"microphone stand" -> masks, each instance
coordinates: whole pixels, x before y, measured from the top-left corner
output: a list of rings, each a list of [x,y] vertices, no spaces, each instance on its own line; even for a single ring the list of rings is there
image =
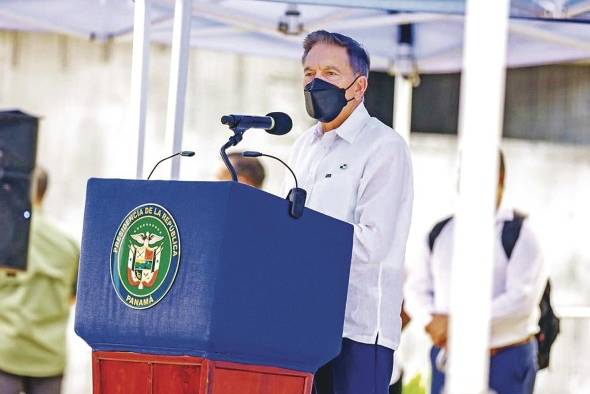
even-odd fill
[[[247,128],[244,128],[237,126],[229,128],[234,132],[234,135],[230,137],[228,141],[222,146],[220,150],[220,154],[224,163],[226,167],[230,173],[233,181],[236,182],[238,181],[237,173],[230,160],[229,159],[226,151],[230,148],[237,145],[242,141],[243,135]]]

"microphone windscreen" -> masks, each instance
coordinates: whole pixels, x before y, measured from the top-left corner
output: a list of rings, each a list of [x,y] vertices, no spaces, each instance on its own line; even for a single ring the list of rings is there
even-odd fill
[[[288,133],[292,128],[292,120],[288,114],[281,112],[272,112],[265,115],[274,118],[274,126],[272,129],[266,130],[269,134],[278,135],[283,135]]]
[[[255,151],[246,151],[242,152],[242,157],[244,157],[253,158],[262,156],[262,153]]]

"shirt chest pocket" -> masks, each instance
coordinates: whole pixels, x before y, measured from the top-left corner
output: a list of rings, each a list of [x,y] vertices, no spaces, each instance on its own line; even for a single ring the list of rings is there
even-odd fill
[[[341,165],[329,168],[322,172],[314,187],[314,193],[317,197],[322,199],[321,203],[323,212],[329,215],[339,219],[352,222],[357,193],[360,180],[360,175],[346,164]]]

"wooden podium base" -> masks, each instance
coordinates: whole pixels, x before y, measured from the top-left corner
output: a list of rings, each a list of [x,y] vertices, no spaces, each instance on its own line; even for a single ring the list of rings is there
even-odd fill
[[[216,361],[190,356],[166,356],[121,352],[93,352],[93,394],[189,394],[311,394],[313,374],[271,367]]]

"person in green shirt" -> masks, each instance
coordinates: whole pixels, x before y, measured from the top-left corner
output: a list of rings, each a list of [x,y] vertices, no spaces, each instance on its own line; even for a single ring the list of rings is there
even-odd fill
[[[66,327],[71,303],[75,294],[75,286],[79,254],[78,244],[63,232],[44,215],[41,206],[48,184],[48,174],[39,168],[35,170],[33,186],[33,214],[31,222],[27,271],[21,272],[0,271],[0,394],[18,394],[22,392],[29,394],[59,394],[65,363],[65,349]]]

